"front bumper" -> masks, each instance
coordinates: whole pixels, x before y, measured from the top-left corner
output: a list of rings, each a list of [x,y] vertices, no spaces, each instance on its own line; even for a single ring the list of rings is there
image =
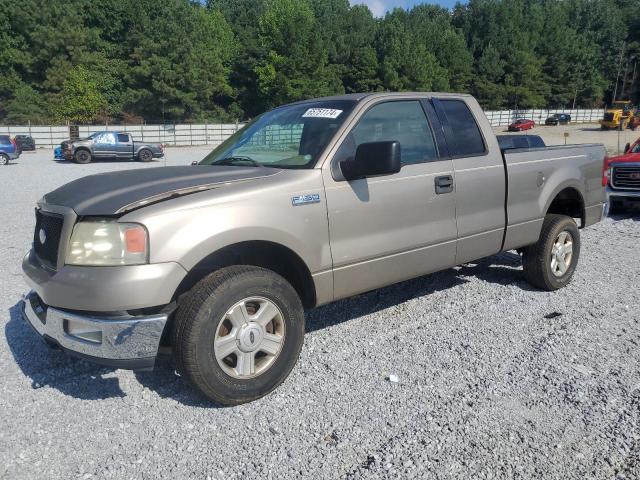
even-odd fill
[[[612,199],[620,201],[625,201],[629,202],[636,201],[640,201],[640,190],[624,190],[614,189],[607,185],[606,192],[607,200],[609,203]]]
[[[98,315],[67,311],[54,308],[44,304],[36,293],[32,291],[24,299],[22,306],[23,317],[45,341],[61,347],[65,351],[93,362],[118,368],[135,369],[153,369],[164,327],[171,312],[167,311],[145,316],[117,315]]]

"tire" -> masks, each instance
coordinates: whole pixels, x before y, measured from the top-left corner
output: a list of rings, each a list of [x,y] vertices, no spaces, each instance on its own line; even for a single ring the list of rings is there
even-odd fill
[[[567,285],[571,280],[579,259],[580,249],[580,235],[575,221],[566,215],[548,214],[544,220],[540,236],[538,242],[524,249],[523,254],[523,265],[525,279],[533,286],[546,291],[554,291]],[[567,258],[568,254],[562,255],[566,262],[561,262],[554,254],[554,247],[565,233],[569,235],[571,243],[571,256]],[[554,257],[556,257],[555,268],[553,268],[554,262]],[[558,252],[566,251],[566,248]],[[566,268],[563,273],[562,268]],[[565,236],[565,245],[567,240]]]
[[[92,156],[90,151],[85,149],[78,149],[74,154],[74,159],[75,163],[82,164],[87,164],[91,162],[92,160]]]
[[[142,149],[138,154],[138,160],[142,162],[149,162],[153,159],[153,155],[151,151],[148,149]]]
[[[304,311],[297,293],[285,279],[270,270],[251,266],[232,266],[215,271],[195,285],[179,302],[174,324],[172,341],[178,371],[187,381],[207,398],[222,405],[237,405],[257,399],[269,393],[285,380],[297,362],[304,339]],[[255,330],[257,322],[246,322],[247,307],[241,317],[245,323],[240,328],[232,321],[238,305],[248,299],[262,301],[272,306],[263,311],[275,315],[262,332]],[[254,330],[256,339],[280,337],[277,354],[270,356],[263,350],[241,351],[244,343],[254,343]],[[237,371],[243,368],[239,358],[247,358],[247,355],[255,357],[253,373],[242,374]],[[231,353],[222,359],[217,357],[219,345],[226,345],[232,349]],[[261,307],[253,311],[253,318],[260,318]],[[257,340],[252,348],[259,344],[263,340]],[[232,341],[224,343],[227,336]]]
[[[10,161],[10,159],[8,155],[4,154],[0,154],[0,163],[2,163],[4,165],[8,165]]]

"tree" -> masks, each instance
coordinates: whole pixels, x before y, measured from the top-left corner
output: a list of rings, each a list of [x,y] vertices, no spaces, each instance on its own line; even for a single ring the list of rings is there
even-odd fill
[[[447,90],[449,85],[447,72],[439,63],[435,55],[427,50],[425,46],[416,40],[407,26],[406,12],[400,9],[396,9],[391,13],[386,15],[380,26],[376,43],[381,67],[381,79],[384,88],[393,91],[403,90],[430,91]]]
[[[88,123],[94,120],[100,115],[105,113],[108,107],[108,103],[107,98],[102,91],[101,78],[94,73],[82,66],[76,66],[69,71],[67,77],[63,83],[62,90],[58,96],[54,99],[52,106],[52,112],[56,121],[66,121],[74,123]]]
[[[90,111],[98,115],[85,121],[132,119],[159,121],[230,120],[251,117],[273,106],[303,98],[347,92],[390,90],[442,90],[474,93],[484,108],[599,106],[611,100],[621,64],[618,93],[640,102],[640,11],[637,0],[471,0],[450,10],[425,3],[406,10],[399,9],[377,19],[365,5],[351,5],[349,0],[58,0],[0,0],[0,122],[51,121],[72,113],[60,101],[68,97],[82,115]]]
[[[342,92],[342,86],[337,82],[333,71],[328,62],[328,56],[317,27],[313,12],[307,0],[269,0],[259,22],[259,37],[266,54],[264,59],[255,69],[258,81],[258,90],[263,104],[271,107],[288,102],[318,96],[329,95]]]

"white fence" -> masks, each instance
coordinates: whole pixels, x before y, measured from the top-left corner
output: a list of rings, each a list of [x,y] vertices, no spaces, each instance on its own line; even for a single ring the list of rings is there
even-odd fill
[[[214,146],[219,144],[244,125],[240,123],[236,124],[198,124],[154,125],[105,125],[79,126],[79,137],[83,138],[94,132],[107,130],[112,131],[125,131],[131,133],[134,139],[146,142],[160,143],[177,146],[208,145]],[[70,137],[68,126],[46,126],[28,125],[26,126],[0,126],[0,134],[19,135],[29,135],[34,138],[37,147],[54,147]]]
[[[492,111],[484,111],[492,126],[504,126],[508,125],[519,118],[525,118],[533,120],[538,124],[543,124],[547,117],[556,113],[566,113],[570,115],[572,123],[594,123],[603,118],[604,110],[602,109],[533,109],[528,110],[514,110]]]
[[[218,145],[244,125],[240,123],[233,124],[192,124],[148,125],[139,124],[129,125],[105,125],[79,126],[79,134],[81,138],[97,131],[125,131],[131,133],[136,140],[175,146]],[[603,117],[604,109],[544,110],[520,110],[486,111],[485,113],[492,126],[505,126],[520,118],[532,119],[537,123],[543,123],[546,118],[555,113],[570,113],[573,123],[589,123],[596,122]],[[69,126],[47,126],[27,125],[25,126],[0,126],[0,134],[19,135],[29,135],[34,138],[37,147],[54,147],[69,138]]]

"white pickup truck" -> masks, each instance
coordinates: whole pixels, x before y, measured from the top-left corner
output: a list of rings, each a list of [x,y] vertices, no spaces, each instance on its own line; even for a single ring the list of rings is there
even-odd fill
[[[245,403],[268,393],[285,379],[295,364],[304,340],[304,309],[516,248],[523,255],[524,277],[533,285],[546,291],[561,288],[571,280],[580,254],[580,230],[601,220],[605,203],[603,145],[575,145],[501,150],[483,111],[471,96],[439,93],[375,93],[309,100],[279,107],[256,118],[194,166],[136,169],[96,175],[76,180],[46,195],[38,202],[33,247],[23,261],[24,276],[33,289],[24,301],[24,317],[48,342],[90,360],[126,368],[153,368],[160,344],[172,347],[180,373],[208,398],[224,404]]]

